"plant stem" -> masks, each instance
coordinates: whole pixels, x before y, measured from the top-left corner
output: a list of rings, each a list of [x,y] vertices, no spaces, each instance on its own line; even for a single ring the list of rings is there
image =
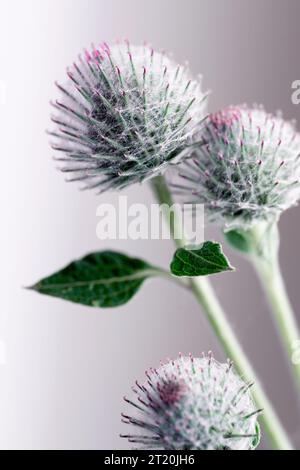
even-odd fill
[[[260,383],[237,338],[231,327],[221,306],[215,295],[212,287],[206,278],[190,278],[190,287],[200,305],[204,311],[220,342],[226,354],[234,361],[237,371],[249,382],[255,381],[255,386],[253,390],[253,396],[258,408],[265,410],[261,419],[270,440],[274,448],[278,450],[292,450],[293,448],[291,443]],[[170,207],[174,204],[171,193],[163,176],[158,176],[151,181],[152,187],[157,199],[160,204],[166,204]],[[176,226],[179,222],[176,212],[170,211],[170,231],[173,237],[176,232]],[[175,239],[176,246],[181,247],[185,245],[184,239]]]
[[[264,252],[264,256],[252,256],[251,259],[260,279],[265,292],[275,317],[276,323],[284,345],[288,354],[290,363],[293,364],[293,368],[296,380],[300,388],[300,362],[293,361],[293,357],[300,345],[300,334],[295,315],[288,297],[284,281],[281,272],[279,261],[279,238],[277,222],[272,228],[273,237],[267,237],[265,241]]]

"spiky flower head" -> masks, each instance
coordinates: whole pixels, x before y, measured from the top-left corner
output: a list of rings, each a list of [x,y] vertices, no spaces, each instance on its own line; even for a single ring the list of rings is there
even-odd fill
[[[277,219],[283,211],[296,204],[300,196],[300,135],[296,131],[294,122],[285,122],[279,113],[275,116],[266,113],[262,107],[233,106],[209,116],[203,129],[201,143],[191,159],[182,166],[181,173],[184,183],[180,182],[178,190],[184,197],[185,201],[191,201],[205,204],[210,218],[214,220],[218,220],[228,228],[247,228],[260,221],[271,221]]]
[[[252,400],[250,392],[250,385],[246,384],[234,371],[231,363],[219,364],[210,354],[201,358],[185,357],[181,356],[175,360],[169,360],[157,369],[151,369],[146,372],[147,379],[143,386],[136,382],[134,389],[136,400],[132,401],[125,397],[125,401],[134,407],[134,415],[123,414],[123,421],[138,429],[139,433],[122,436],[128,438],[130,442],[138,444],[138,448],[146,449],[179,450],[252,450],[259,444],[259,426],[257,420],[258,413]]]
[[[206,96],[202,93],[200,80],[193,80],[186,66],[179,66],[163,53],[156,52],[146,45],[140,47],[131,46],[126,42],[110,47],[104,43],[83,54],[68,72],[69,81],[65,86],[57,85],[61,93],[61,98],[53,104],[58,112],[52,118],[58,127],[51,133],[55,138],[53,148],[61,151],[66,155],[61,159],[65,164],[61,170],[72,174],[71,181],[82,181],[86,188],[99,188],[100,192],[110,189],[120,189],[134,183],[140,182],[163,172],[169,164],[175,163],[190,150],[189,146],[204,114],[204,104]]]

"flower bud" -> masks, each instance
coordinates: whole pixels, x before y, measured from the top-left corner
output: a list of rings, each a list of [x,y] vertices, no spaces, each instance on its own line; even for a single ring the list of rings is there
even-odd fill
[[[201,141],[192,158],[182,165],[181,172],[181,181],[177,188],[187,202],[205,203],[210,219],[219,221],[226,229],[237,228],[247,228],[259,222],[272,222],[277,220],[282,212],[296,204],[300,196],[300,135],[296,131],[294,123],[284,121],[279,114],[275,116],[266,113],[263,108],[255,107],[251,109],[244,106],[231,107],[209,116],[203,129]]]
[[[64,163],[62,170],[71,175],[68,181],[81,181],[85,188],[98,188],[100,192],[111,189],[120,189],[160,174],[171,164],[175,164],[190,151],[190,145],[204,113],[204,104],[206,96],[202,93],[200,81],[192,79],[187,67],[179,66],[164,54],[155,51],[147,46],[130,46],[128,42],[110,47],[105,43],[83,54],[68,72],[69,81],[65,86],[57,85],[61,93],[61,98],[53,104],[57,111],[53,119],[57,128],[50,134],[54,137],[53,148],[63,152],[64,157],[57,159]]]
[[[220,364],[209,355],[202,358],[184,357],[180,356],[177,360],[169,360],[157,369],[151,369],[146,372],[147,380],[142,386],[137,382],[133,390],[136,397],[135,401],[125,398],[135,412],[131,415],[123,414],[123,422],[137,429],[138,433],[123,436],[133,443],[137,444],[139,449],[186,450],[253,450],[259,443],[259,428],[257,417],[259,413],[256,409],[250,393],[251,384],[246,384],[233,370],[232,363]]]

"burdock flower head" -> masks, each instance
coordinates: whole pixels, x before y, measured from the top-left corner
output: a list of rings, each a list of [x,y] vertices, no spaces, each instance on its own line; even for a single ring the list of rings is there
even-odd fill
[[[282,211],[296,204],[300,196],[300,135],[296,132],[294,124],[283,120],[279,114],[275,116],[266,113],[262,107],[255,107],[251,109],[245,106],[233,106],[214,114],[210,115],[203,130],[201,143],[191,159],[183,165],[181,173],[184,183],[180,183],[178,189],[183,194],[186,201],[200,202],[205,204],[211,219],[218,220],[227,228],[246,228],[262,221],[271,222],[278,219]]]
[[[145,45],[140,47],[131,46],[127,42],[110,47],[105,43],[84,53],[68,72],[69,81],[65,86],[57,85],[61,93],[61,98],[52,104],[58,112],[52,118],[58,127],[51,133],[55,140],[52,146],[66,155],[58,160],[65,162],[62,171],[73,173],[70,180],[83,182],[86,188],[97,188],[101,191],[109,189],[119,189],[162,173],[168,165],[174,163],[190,150],[190,146],[196,129],[203,118],[205,95],[201,92],[201,81],[192,79],[187,68],[176,64],[164,54],[157,52]]]
[[[259,444],[259,426],[257,420],[258,413],[250,395],[250,385],[243,382],[234,371],[231,363],[221,364],[214,360],[209,353],[208,357],[198,358],[180,356],[179,359],[162,364],[159,369],[151,369],[146,372],[147,380],[143,385],[136,383],[134,390],[137,399],[132,401],[125,397],[126,402],[133,406],[134,415],[123,414],[123,421],[140,431],[136,434],[121,436],[127,438],[130,442],[138,444],[139,448],[150,449],[175,450],[253,450]]]

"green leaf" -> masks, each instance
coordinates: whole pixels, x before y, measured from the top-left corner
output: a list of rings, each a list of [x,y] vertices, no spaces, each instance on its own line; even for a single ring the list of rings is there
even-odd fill
[[[247,232],[236,229],[224,232],[225,237],[229,244],[234,248],[239,251],[246,253],[251,253],[252,249],[253,242],[251,238],[251,232],[247,236]]]
[[[73,302],[89,306],[98,307],[118,307],[128,302],[137,292],[145,280],[150,277],[160,274],[161,270],[153,267],[141,260],[132,258],[120,253],[109,251],[105,251],[91,254],[70,264],[60,271],[42,280],[30,288],[40,293],[64,299]]]
[[[207,241],[199,248],[195,249],[181,248],[176,251],[171,266],[171,271],[173,275],[178,276],[194,277],[199,276],[205,276],[220,273],[226,271],[233,271],[234,269],[230,264],[225,255],[223,254],[221,245],[218,243]]]

